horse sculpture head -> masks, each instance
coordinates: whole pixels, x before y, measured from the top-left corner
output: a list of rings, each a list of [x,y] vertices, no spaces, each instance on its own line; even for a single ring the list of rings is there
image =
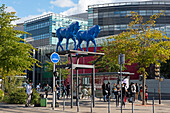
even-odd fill
[[[73,33],[76,34],[80,28],[79,23],[80,22],[76,21],[74,22],[69,26],[73,29]]]
[[[94,33],[94,37],[96,38],[100,32],[101,29],[100,29],[99,25],[94,25],[93,27],[95,28]]]

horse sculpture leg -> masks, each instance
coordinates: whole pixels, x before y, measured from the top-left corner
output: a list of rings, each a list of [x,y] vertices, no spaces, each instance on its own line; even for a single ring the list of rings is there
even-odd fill
[[[94,44],[95,48],[94,52],[96,52],[96,44],[95,40],[92,40],[92,41]]]
[[[73,40],[75,45],[73,46],[75,46],[74,49],[75,50],[77,50],[76,45],[76,40],[74,35],[72,39]]]
[[[66,50],[68,50],[68,49],[69,37],[66,37]]]
[[[88,52],[89,41],[87,41],[87,45],[86,50]]]
[[[83,50],[81,47],[82,40],[78,40],[77,51],[79,47],[80,48],[82,52]]]
[[[57,44],[56,52],[58,52],[58,47],[60,46],[62,50],[63,52],[64,50],[62,46],[61,43],[63,39],[63,37],[61,40],[61,37],[58,37],[59,40]]]

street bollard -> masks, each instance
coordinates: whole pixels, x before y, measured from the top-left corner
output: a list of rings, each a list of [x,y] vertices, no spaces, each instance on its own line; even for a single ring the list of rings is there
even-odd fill
[[[64,92],[63,99],[63,112],[65,109],[65,94]]]
[[[154,107],[154,96],[153,98],[153,113],[154,113],[155,108]]]
[[[108,113],[110,113],[110,95],[108,98]]]
[[[79,101],[77,101],[77,112],[79,112]],[[79,98],[79,97],[78,96],[78,98]]]
[[[91,95],[91,113],[93,113],[93,99]]]
[[[132,96],[132,113],[133,113],[134,108],[133,107],[133,102],[134,100]]]

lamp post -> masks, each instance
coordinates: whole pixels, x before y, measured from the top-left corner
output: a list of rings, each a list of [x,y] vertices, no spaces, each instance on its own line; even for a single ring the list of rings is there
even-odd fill
[[[121,54],[120,52],[120,55],[118,57],[118,62],[120,65],[120,74],[121,88],[121,113],[122,113],[122,64],[126,63],[125,62],[125,54]]]

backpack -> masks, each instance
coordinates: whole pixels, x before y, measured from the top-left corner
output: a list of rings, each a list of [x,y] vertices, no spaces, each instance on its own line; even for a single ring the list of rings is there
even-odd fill
[[[134,85],[132,85],[132,93],[136,93],[136,89]]]

